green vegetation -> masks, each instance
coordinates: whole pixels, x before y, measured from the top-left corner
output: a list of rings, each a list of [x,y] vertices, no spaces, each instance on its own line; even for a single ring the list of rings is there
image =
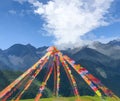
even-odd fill
[[[79,100],[84,101],[117,101],[115,100],[110,98],[106,98],[102,99],[98,97],[94,96],[95,97],[91,96],[83,96],[79,98],[81,99]],[[44,98],[39,101],[76,101],[75,98],[76,97],[61,97],[59,98]],[[34,101],[34,99],[28,99],[26,100],[19,100],[22,101]]]

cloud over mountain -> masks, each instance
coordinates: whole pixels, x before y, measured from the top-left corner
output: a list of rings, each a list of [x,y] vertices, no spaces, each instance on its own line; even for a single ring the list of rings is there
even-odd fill
[[[101,27],[99,26],[104,26],[108,25],[108,22],[104,19],[106,19],[105,15],[107,14],[113,0],[51,0],[49,1],[45,4],[42,3],[37,0],[19,0],[22,4],[22,1],[27,1],[32,4],[35,8],[34,12],[38,14],[43,18],[45,22],[43,25],[44,29],[48,31],[49,34],[55,37],[54,44],[63,48],[66,47],[74,47],[81,46],[83,43],[84,45],[82,38],[81,40],[81,36],[82,36],[96,28]]]

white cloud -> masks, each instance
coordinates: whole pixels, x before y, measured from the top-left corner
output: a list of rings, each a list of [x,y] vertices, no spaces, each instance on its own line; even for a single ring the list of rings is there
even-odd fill
[[[119,40],[120,38],[120,36],[110,36],[112,37],[101,36],[101,37],[94,39],[94,41],[98,41],[103,43],[107,43],[111,41],[112,40]]]
[[[114,35],[114,34],[111,36],[106,36],[104,35],[98,36],[94,33],[90,32],[92,33],[87,33],[86,35],[82,36],[82,38],[86,43],[90,45],[96,41],[102,42],[103,43],[107,43],[111,41],[112,40],[119,40],[120,39],[120,35],[118,34],[119,35]]]
[[[16,14],[16,11],[14,10],[9,10],[8,12],[11,14]]]
[[[100,67],[95,69],[97,70],[97,71],[103,78],[107,78],[107,75],[105,71]]]
[[[81,39],[81,35],[82,36],[94,29],[101,26],[105,26],[109,24],[105,21],[105,14],[108,13],[108,8],[109,10],[111,3],[114,1],[112,0],[52,0],[47,2],[47,4],[44,4],[36,0],[28,0],[29,3],[33,4],[34,8],[35,6],[35,11],[33,11],[43,17],[46,23],[43,26],[49,33],[55,37],[54,44],[61,47],[61,48],[66,47],[66,48],[71,47],[71,48],[83,45],[83,40]],[[24,0],[20,0],[22,1]]]
[[[29,1],[27,0],[12,0],[18,2],[21,4],[22,4],[26,1]]]
[[[23,64],[24,60],[21,58],[14,55],[9,55],[8,57],[11,63],[15,66]]]

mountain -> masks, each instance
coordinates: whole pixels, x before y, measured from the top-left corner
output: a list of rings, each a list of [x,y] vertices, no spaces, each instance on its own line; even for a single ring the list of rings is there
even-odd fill
[[[0,69],[10,69],[10,67],[8,66],[12,65],[10,62],[8,57],[6,53],[5,55],[3,50],[0,50]]]
[[[2,50],[0,48],[0,53],[2,53]]]
[[[65,54],[72,58],[73,59],[82,66],[88,69],[90,72],[91,73],[101,80],[103,83],[104,84],[119,96],[120,96],[120,86],[119,88],[120,82],[120,58],[120,41],[118,40],[113,40],[106,44],[105,44],[98,42],[94,42],[92,45],[92,47],[88,46],[85,46],[81,48],[77,47],[79,48],[72,49],[62,50],[63,54]],[[18,71],[22,71],[22,72],[29,68],[42,56],[46,53],[46,49],[49,47],[43,46],[45,47],[36,48],[33,46],[29,44],[25,45],[20,44],[16,44],[5,50],[0,50],[0,69],[4,74],[5,69],[14,71],[14,72]],[[62,68],[61,70],[61,84],[60,94],[63,94],[64,96],[68,96],[72,94],[70,85],[68,79],[66,78],[66,74]],[[74,74],[77,81],[78,87],[81,95],[93,95],[93,93],[90,89],[75,71],[73,69],[73,74]],[[43,70],[42,72],[37,78],[38,81],[42,81],[41,76],[42,78],[44,73],[45,75],[46,70]],[[53,85],[51,84],[53,83],[52,78],[48,83],[48,87],[52,89]],[[3,75],[5,76],[1,78],[8,78],[8,76],[6,75]],[[9,74],[10,78],[12,77]],[[16,73],[12,73],[15,74],[16,76]],[[5,73],[7,74],[9,72]],[[16,78],[18,76],[17,74]],[[8,81],[11,82],[11,81],[12,80]],[[65,81],[65,85],[64,83]],[[1,87],[1,83],[0,85]]]
[[[0,54],[0,58],[1,62],[3,62],[7,66],[15,70],[21,70],[23,71],[32,66],[41,56],[45,54],[46,50],[47,47],[42,47],[37,49],[31,45],[30,44],[24,45],[20,44],[16,44],[14,45],[9,48],[5,50]]]
[[[71,56],[76,62],[77,63],[82,64],[80,65],[88,69],[90,73],[91,73],[101,80],[103,83],[104,84],[114,92],[118,95],[120,96],[120,91],[119,87],[120,83],[120,73],[119,75],[120,69],[120,60],[118,59],[119,60],[114,60],[114,59],[110,57],[95,50],[87,47],[85,47],[80,50],[76,52],[75,53],[73,48],[74,55],[73,53]],[[113,84],[114,81],[114,86]],[[119,56],[120,58],[120,55]]]
[[[93,49],[97,50],[97,51],[110,57],[114,59],[120,59],[120,40],[114,40],[112,41],[111,41],[105,44],[98,42],[94,42],[93,45]]]
[[[8,79],[6,77],[2,71],[0,71],[0,91],[4,88],[10,83]]]
[[[0,91],[4,89],[4,88],[10,84],[10,82],[12,82],[18,77],[23,73],[20,71],[16,71],[6,70],[2,71],[4,70],[1,71],[0,69]],[[33,80],[35,81],[31,84],[30,88],[25,92],[25,94],[21,97],[25,99],[27,98],[31,99],[29,98],[35,98],[36,94],[37,91],[38,93],[39,85],[41,84],[40,81],[36,80]],[[52,95],[51,91],[47,88],[45,90],[45,94],[43,94],[43,97],[48,97],[52,96]],[[18,89],[17,90],[15,93],[19,93],[17,92],[22,89],[23,86],[22,86]]]
[[[109,42],[108,44],[112,46],[120,46],[120,39],[116,40],[114,40]]]

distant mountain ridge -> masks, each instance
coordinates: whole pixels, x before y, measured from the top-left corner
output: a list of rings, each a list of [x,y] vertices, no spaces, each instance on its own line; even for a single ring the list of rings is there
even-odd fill
[[[22,70],[22,71],[26,69],[27,68],[28,68],[32,65],[43,55],[44,55],[47,48],[48,47],[42,47],[38,48],[38,49],[29,44],[25,45],[20,44],[16,44],[12,46],[11,47],[5,50],[0,50],[3,52],[0,52],[0,61],[7,65],[8,67],[13,69],[16,70]],[[2,67],[1,68],[2,70]]]
[[[65,54],[72,58],[73,59],[82,66],[88,69],[90,72],[91,73],[97,77],[109,88],[113,90],[116,94],[120,96],[120,86],[119,88],[120,82],[120,40],[114,40],[106,44],[104,44],[99,42],[95,42],[92,44],[92,48],[91,46],[85,46],[81,48],[77,48],[73,49],[62,50],[63,54]],[[25,45],[20,44],[16,44],[5,50],[0,50],[0,70],[2,71],[6,69],[11,70],[17,70],[24,71],[29,68],[39,59],[46,53],[47,46],[36,48],[33,46],[29,44]],[[80,91],[84,85],[81,85],[81,80],[78,80],[79,79],[77,75],[76,76],[77,79],[79,86]],[[63,84],[63,93],[65,87]],[[81,94],[85,94],[87,93],[83,93]],[[69,95],[69,92],[68,93]]]
[[[94,42],[93,45],[93,49],[97,50],[97,51],[110,57],[114,59],[120,59],[120,40],[115,40],[111,41],[109,43],[105,44],[98,42]]]

